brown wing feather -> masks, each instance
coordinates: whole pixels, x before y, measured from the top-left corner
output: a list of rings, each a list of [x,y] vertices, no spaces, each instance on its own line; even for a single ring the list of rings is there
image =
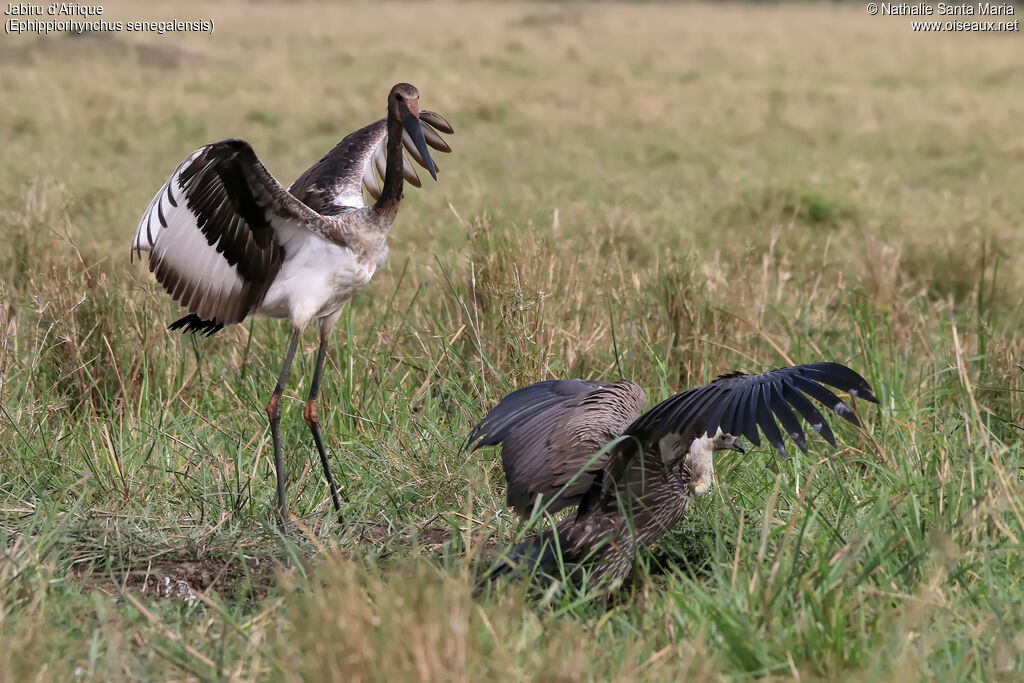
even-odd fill
[[[528,516],[540,498],[546,511],[552,513],[577,503],[606,464],[611,452],[600,452],[640,415],[646,402],[646,396],[640,387],[629,382],[603,383],[578,380],[552,380],[538,383],[512,393],[500,402],[473,430],[469,441],[477,447],[501,443],[503,465],[506,473],[508,503],[521,516]]]

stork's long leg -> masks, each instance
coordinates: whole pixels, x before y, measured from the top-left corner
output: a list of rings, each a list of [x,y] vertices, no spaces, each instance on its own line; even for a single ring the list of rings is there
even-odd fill
[[[270,423],[274,453],[279,513],[282,525],[287,526],[288,518],[285,496],[285,486],[283,462],[279,431],[279,426],[281,414],[280,405],[280,399],[288,379],[290,370],[302,330],[296,328],[293,333],[276,387],[266,409]]]
[[[304,416],[312,435],[319,454],[325,477],[329,485],[332,499],[335,509],[338,513],[340,521],[344,523],[337,485],[332,474],[319,427],[317,402],[322,374],[325,364],[329,330],[327,334],[321,333],[321,338],[316,360],[316,364],[308,398],[304,412]]]

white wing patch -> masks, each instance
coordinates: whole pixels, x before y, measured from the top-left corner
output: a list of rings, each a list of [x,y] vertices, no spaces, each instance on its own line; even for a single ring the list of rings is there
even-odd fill
[[[168,239],[159,240],[152,248],[151,258],[156,262],[155,268],[166,267],[176,275],[177,282],[170,293],[174,299],[201,318],[234,321],[244,316],[244,300],[239,297],[246,284],[233,266],[209,242],[198,226],[196,218],[184,205],[184,196],[169,217],[166,213]],[[231,310],[225,310],[226,303]]]
[[[185,168],[204,152],[207,147],[202,147],[191,154],[179,165],[171,176],[154,197],[140,220],[131,250],[131,260],[143,251],[151,251],[158,239],[161,232],[166,229],[165,223],[173,212],[182,211],[191,215],[183,204],[185,199],[180,190],[179,180],[181,172]]]

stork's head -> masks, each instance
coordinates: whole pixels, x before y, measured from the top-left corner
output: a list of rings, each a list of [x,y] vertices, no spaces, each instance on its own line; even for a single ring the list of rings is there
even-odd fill
[[[416,87],[408,83],[398,83],[391,89],[388,100],[388,118],[400,121],[405,131],[426,163],[427,169],[435,180],[437,179],[435,167],[431,157],[421,128],[419,108],[419,93]]]

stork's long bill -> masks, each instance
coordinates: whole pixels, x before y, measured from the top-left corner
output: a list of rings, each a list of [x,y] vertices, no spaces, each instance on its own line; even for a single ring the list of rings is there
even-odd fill
[[[428,146],[424,137],[419,117],[418,105],[414,102],[408,102],[402,101],[399,106],[407,111],[403,117],[403,125],[413,142],[420,155],[426,163],[424,165],[435,181],[437,180],[436,169],[429,152]]]

